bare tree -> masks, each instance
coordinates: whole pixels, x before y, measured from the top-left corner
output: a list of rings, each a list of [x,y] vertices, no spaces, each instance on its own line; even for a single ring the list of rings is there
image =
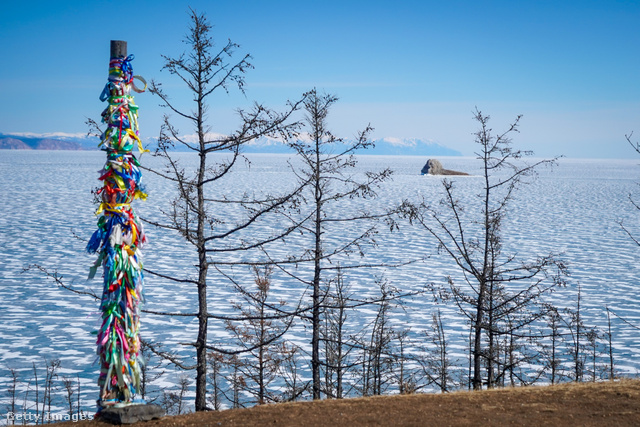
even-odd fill
[[[73,417],[73,401],[74,387],[74,383],[73,379],[67,377],[63,377],[62,380],[63,386],[67,395],[65,397],[67,402],[69,410],[69,417]]]
[[[421,362],[424,374],[428,379],[429,383],[434,383],[443,393],[448,392],[455,386],[453,374],[453,363],[450,356],[449,343],[442,320],[441,311],[439,308],[432,314],[432,324],[430,332],[425,333],[429,343],[426,356]]]
[[[221,399],[222,395],[221,391],[222,387],[221,383],[222,377],[221,371],[224,360],[223,355],[211,351],[208,357],[209,368],[208,372],[209,380],[212,389],[210,394],[209,401],[212,405],[212,409],[216,411],[221,410]]]
[[[302,380],[300,371],[299,360],[300,348],[294,344],[283,343],[282,351],[283,361],[280,368],[280,374],[285,386],[281,396],[280,400],[285,401],[295,401],[304,393],[309,389],[309,382]]]
[[[632,140],[633,132],[628,133],[630,134],[625,135],[626,140],[635,151],[640,155],[640,141],[635,142]],[[622,228],[635,243],[640,247],[640,242],[628,228],[624,225],[622,221],[619,221],[619,223]],[[629,199],[631,203],[636,209],[640,210],[640,204],[636,201],[632,195],[629,195]]]
[[[597,359],[599,354],[598,349],[598,339],[601,337],[596,328],[592,328],[585,334],[589,348],[591,359],[591,364],[592,368],[591,370],[592,378],[592,382],[595,382],[598,377]]]
[[[347,372],[357,364],[349,362],[354,346],[350,345],[347,327],[348,311],[350,307],[350,300],[351,296],[348,285],[345,281],[342,269],[337,269],[335,278],[329,281],[329,291],[325,310],[324,323],[321,339],[324,343],[325,385],[325,391],[328,396],[340,399],[344,397],[344,380]]]
[[[436,208],[425,201],[419,204],[406,201],[403,207],[406,215],[413,221],[421,225],[437,242],[439,249],[451,258],[462,274],[463,279],[459,285],[451,275],[448,279],[450,291],[458,308],[471,321],[472,331],[473,374],[472,383],[474,389],[481,389],[483,382],[483,361],[488,361],[489,378],[485,382],[492,385],[496,335],[510,334],[536,320],[543,314],[542,306],[533,307],[543,294],[562,282],[566,270],[564,265],[556,260],[555,255],[547,255],[525,262],[520,260],[516,254],[506,254],[503,248],[502,228],[515,192],[533,175],[538,167],[553,163],[555,159],[527,163],[525,159],[531,152],[513,149],[510,135],[518,130],[520,116],[502,133],[494,134],[488,123],[490,117],[476,110],[473,116],[480,126],[474,137],[479,149],[475,154],[482,166],[482,190],[476,195],[479,209],[468,209],[458,200],[454,180],[443,179],[444,197]]]
[[[51,413],[51,408],[53,400],[52,392],[56,392],[56,387],[54,384],[54,378],[57,378],[58,374],[57,371],[60,369],[61,363],[59,359],[54,359],[50,360],[46,360],[46,370],[44,388],[44,392],[41,419],[44,420],[46,415]]]
[[[608,374],[609,380],[615,380],[614,364],[614,360],[612,343],[612,339],[611,320],[610,311],[608,307],[605,307],[607,312],[607,320],[608,330],[606,335],[607,339],[608,347],[609,365]]]
[[[178,380],[179,390],[164,390],[162,396],[161,405],[168,414],[178,415],[185,413],[186,407],[185,397],[188,391],[190,383],[189,378],[185,375],[181,375]]]
[[[18,374],[16,370],[10,367],[9,371],[11,376],[11,380],[8,391],[10,396],[10,405],[8,408],[10,414],[15,414],[16,412],[17,387],[18,383]],[[13,425],[15,424],[15,420],[11,419]]]
[[[36,414],[39,414],[39,390],[38,375],[35,362],[32,363],[35,385],[35,410]]]
[[[192,316],[198,318],[198,332],[195,341],[187,344],[195,347],[196,365],[190,365],[173,358],[172,361],[181,367],[196,370],[195,383],[196,390],[195,411],[206,410],[207,350],[221,350],[209,345],[207,335],[209,319],[213,317],[207,303],[207,295],[209,271],[216,254],[250,250],[280,238],[292,230],[274,230],[274,235],[239,240],[238,235],[253,236],[249,231],[262,217],[279,209],[293,198],[292,193],[282,196],[267,196],[261,200],[253,200],[239,197],[238,200],[216,199],[214,191],[221,178],[232,171],[240,158],[243,144],[265,135],[287,139],[297,127],[297,123],[289,123],[290,114],[298,108],[298,103],[289,103],[284,113],[278,113],[257,103],[250,111],[239,110],[240,125],[236,131],[227,136],[212,136],[207,122],[208,100],[219,91],[228,91],[234,86],[244,93],[244,73],[252,67],[249,54],[235,63],[231,60],[238,46],[230,41],[217,50],[210,34],[211,26],[204,15],[191,11],[191,25],[185,41],[189,48],[188,52],[175,58],[166,55],[164,69],[181,80],[192,95],[194,103],[191,108],[182,108],[173,102],[160,83],[152,81],[150,89],[170,112],[189,123],[197,137],[195,142],[187,141],[166,115],[160,133],[156,155],[165,160],[165,170],[150,170],[174,184],[178,195],[165,212],[166,220],[146,221],[152,225],[179,233],[197,252],[197,279],[185,278],[149,269],[149,273],[182,285],[191,285],[197,287],[198,303],[197,312],[185,313],[154,313],[166,315]],[[217,216],[213,207],[218,203],[237,203],[247,214],[232,224]],[[176,145],[198,155],[198,163],[193,171],[185,170],[172,151]],[[227,158],[217,163],[212,158],[213,153],[227,153]]]
[[[561,329],[563,320],[557,309],[553,308],[546,314],[547,327],[551,330],[547,339],[551,342],[545,343],[540,340],[541,348],[540,354],[542,361],[543,371],[549,371],[551,384],[556,384],[562,376],[562,370],[561,345],[564,339]]]
[[[77,401],[76,405],[77,409],[77,414],[79,420],[83,412],[81,409],[81,388],[80,377],[78,373],[76,377],[77,381],[77,389],[76,393]]]
[[[411,358],[407,357],[406,346],[410,330],[411,329],[404,329],[395,333],[395,337],[398,343],[399,353],[394,357],[397,367],[394,371],[393,375],[397,378],[399,394],[411,394],[416,392],[418,388],[415,372],[413,372],[408,368],[407,363]]]
[[[578,286],[578,288],[575,311],[567,307],[565,310],[569,318],[568,322],[565,320],[567,326],[571,337],[570,347],[569,351],[572,359],[573,367],[573,380],[576,382],[581,382],[583,378],[586,360],[586,356],[584,354],[584,344],[581,340],[585,334],[584,330],[585,328],[583,321],[581,310],[581,302],[582,298],[581,293],[581,286]]]
[[[243,362],[239,367],[245,379],[246,391],[256,397],[257,404],[262,404],[277,401],[276,393],[269,390],[270,384],[276,379],[285,357],[283,345],[281,338],[290,327],[293,321],[293,317],[278,319],[286,303],[282,301],[273,304],[268,301],[271,282],[272,266],[253,267],[256,292],[249,292],[238,285],[237,290],[242,297],[242,301],[236,301],[231,304],[243,320],[239,322],[228,320],[226,324],[226,329],[231,332],[237,343],[236,347],[243,351]],[[271,307],[277,308],[278,312],[272,313]]]
[[[364,246],[375,242],[373,238],[376,232],[375,225],[371,223],[373,219],[390,218],[389,214],[378,214],[364,211],[353,215],[340,215],[337,210],[341,202],[356,198],[375,198],[375,187],[391,177],[390,169],[367,173],[361,180],[353,175],[357,162],[353,154],[372,145],[368,138],[371,126],[359,133],[354,141],[347,141],[332,134],[328,128],[327,118],[331,107],[338,99],[332,95],[319,95],[314,88],[304,100],[305,118],[309,138],[291,144],[302,163],[300,167],[291,166],[304,190],[302,196],[309,210],[293,221],[297,230],[310,236],[310,246],[300,255],[294,255],[285,263],[276,264],[290,275],[312,289],[311,315],[305,317],[312,323],[311,358],[312,382],[312,394],[314,399],[321,399],[321,330],[326,291],[326,272],[338,268],[335,263],[353,253],[364,255]],[[328,244],[331,233],[341,233],[348,227],[362,230],[356,236],[335,246]],[[292,264],[313,266],[309,278],[285,267]]]
[[[226,375],[225,378],[228,384],[230,384],[230,389],[227,393],[223,391],[223,394],[232,405],[234,409],[246,406],[241,401],[240,394],[246,387],[246,383],[245,378],[241,371],[242,362],[236,354],[233,354],[225,360],[226,365],[231,368],[231,372]],[[228,393],[232,394],[230,397]]]
[[[380,395],[386,390],[396,356],[393,354],[392,343],[396,336],[396,332],[389,323],[389,314],[397,299],[398,289],[390,285],[384,280],[379,280],[380,297],[378,301],[378,310],[370,325],[369,336],[361,344],[363,349],[362,358],[361,386],[363,396]]]

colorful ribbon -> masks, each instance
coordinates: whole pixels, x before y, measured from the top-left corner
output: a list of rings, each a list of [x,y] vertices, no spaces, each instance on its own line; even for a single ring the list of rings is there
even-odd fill
[[[98,258],[90,270],[89,279],[94,277],[98,267],[102,264],[104,282],[101,302],[102,324],[97,334],[97,351],[100,363],[100,373],[98,381],[100,392],[99,407],[132,403],[140,386],[141,370],[139,328],[139,305],[142,301],[143,279],[141,248],[146,241],[142,224],[131,206],[134,199],[146,199],[147,195],[141,183],[140,165],[132,151],[136,144],[140,152],[149,151],[143,149],[139,136],[137,115],[138,109],[130,93],[131,89],[139,93],[146,89],[146,82],[140,76],[133,76],[132,62],[134,55],[112,58],[109,67],[109,80],[100,96],[100,101],[107,101],[108,105],[102,114],[102,121],[108,126],[102,136],[100,145],[107,154],[107,160],[98,178],[104,185],[98,192],[102,201],[96,213],[99,217],[96,231],[92,235],[86,248],[89,253],[99,253]],[[145,84],[144,89],[140,90],[132,84],[135,77]]]

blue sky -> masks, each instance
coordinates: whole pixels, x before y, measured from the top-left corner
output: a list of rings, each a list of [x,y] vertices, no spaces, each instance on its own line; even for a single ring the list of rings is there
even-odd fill
[[[623,136],[634,130],[640,141],[640,1],[454,1],[217,1],[25,1],[3,3],[0,18],[0,50],[3,60],[0,75],[0,132],[83,133],[85,117],[97,118],[104,107],[98,98],[107,78],[110,39],[127,40],[136,74],[162,82],[175,100],[189,109],[189,100],[182,86],[163,71],[161,54],[177,56],[188,47],[182,42],[187,31],[189,6],[206,14],[214,27],[211,35],[222,43],[228,38],[241,45],[240,54],[251,53],[255,69],[247,72],[246,98],[237,92],[221,93],[212,99],[210,117],[213,132],[229,132],[237,121],[234,110],[258,101],[276,109],[314,87],[340,97],[330,116],[330,127],[341,136],[350,137],[370,122],[375,129],[373,137],[419,138],[436,142],[472,156],[474,150],[472,113],[475,107],[492,116],[492,125],[498,131],[519,114],[523,116],[516,146],[533,150],[538,156],[599,157],[621,158],[634,156]],[[146,93],[137,96],[142,136],[157,136],[163,112],[156,98]],[[180,125],[185,134],[193,131]]]

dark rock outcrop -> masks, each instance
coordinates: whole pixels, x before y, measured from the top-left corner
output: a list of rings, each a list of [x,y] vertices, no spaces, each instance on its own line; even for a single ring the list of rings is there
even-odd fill
[[[441,175],[443,169],[442,165],[439,160],[433,159],[429,159],[422,169],[421,174]]]
[[[444,169],[440,161],[433,159],[429,159],[421,171],[421,174],[437,175],[464,176],[468,176],[469,174],[462,172]]]

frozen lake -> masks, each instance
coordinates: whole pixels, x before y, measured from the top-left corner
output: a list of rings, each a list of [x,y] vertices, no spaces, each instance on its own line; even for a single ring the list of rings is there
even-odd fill
[[[97,395],[94,330],[99,326],[98,303],[61,289],[39,271],[22,271],[26,265],[37,264],[60,273],[68,284],[101,293],[101,278],[86,282],[88,270],[95,258],[84,252],[85,243],[72,234],[87,240],[96,227],[91,189],[98,186],[97,172],[105,162],[103,152],[2,151],[0,155],[1,204],[0,224],[0,390],[8,390],[9,369],[17,369],[26,383],[33,363],[43,368],[45,359],[60,358],[62,365],[61,376],[81,377],[84,403],[88,408]],[[640,291],[639,248],[620,227],[621,220],[640,237],[639,212],[629,201],[629,194],[637,194],[640,175],[639,159],[624,160],[585,160],[563,159],[552,169],[541,169],[538,179],[517,193],[504,227],[504,252],[516,252],[524,258],[555,252],[568,264],[571,276],[567,287],[553,294],[549,301],[560,307],[574,307],[578,286],[582,287],[582,305],[585,327],[607,330],[606,306],[630,323],[613,318],[613,346],[617,372],[622,375],[637,375],[640,365]],[[402,291],[418,290],[430,283],[443,284],[446,276],[459,275],[449,258],[438,252],[435,242],[420,228],[402,224],[399,232],[389,233],[382,227],[377,239],[379,246],[368,251],[365,259],[351,258],[352,263],[383,262],[391,264],[428,257],[423,261],[396,268],[375,268],[355,270],[344,275],[352,293],[361,297],[377,295],[376,279],[382,277]],[[437,204],[443,192],[439,178],[419,174],[427,158],[391,156],[359,156],[359,173],[389,167],[395,171],[393,180],[379,188],[377,201],[356,201],[336,208],[346,215],[365,207],[375,211],[392,207],[404,199],[425,199]],[[280,190],[293,184],[285,155],[249,154],[251,168],[244,164],[220,184],[219,195],[237,196],[245,191]],[[185,277],[194,272],[194,252],[179,236],[147,226],[149,242],[144,252],[146,268]],[[190,319],[143,315],[141,336],[164,344],[188,358],[192,352],[176,343],[194,340],[198,324]],[[146,309],[162,311],[195,311],[196,290],[146,275]],[[409,328],[417,335],[430,326],[434,305],[429,295],[410,298],[390,316],[394,328]],[[160,208],[166,208],[174,189],[148,172],[142,174],[150,199],[136,204],[136,210],[141,217],[161,219]],[[453,344],[453,356],[463,366],[468,328],[452,306],[442,306],[443,318]],[[239,300],[223,277],[212,271],[210,286],[210,310],[215,314],[232,314],[228,301]],[[272,296],[294,302],[304,294],[301,285],[276,272],[273,277]],[[460,198],[470,204],[481,183],[477,176],[453,178]],[[479,174],[481,165],[473,158],[440,158],[445,168]],[[310,332],[298,321],[287,338],[304,348],[309,348]],[[210,322],[210,340],[223,343],[228,335],[221,322]],[[336,245],[361,231],[348,228],[328,235],[328,244]],[[273,256],[282,256],[305,240],[301,237],[273,249]],[[352,318],[353,328],[362,326],[376,313],[372,307]],[[242,283],[252,283],[247,269],[237,268],[229,273]],[[142,159],[143,165],[157,165],[157,160],[146,154]],[[180,154],[185,165],[194,164],[195,157]],[[171,386],[171,377],[157,380],[156,385]],[[0,394],[0,405],[7,406],[7,394]],[[228,256],[230,261],[245,256],[237,253]],[[231,219],[236,211],[219,213]]]

